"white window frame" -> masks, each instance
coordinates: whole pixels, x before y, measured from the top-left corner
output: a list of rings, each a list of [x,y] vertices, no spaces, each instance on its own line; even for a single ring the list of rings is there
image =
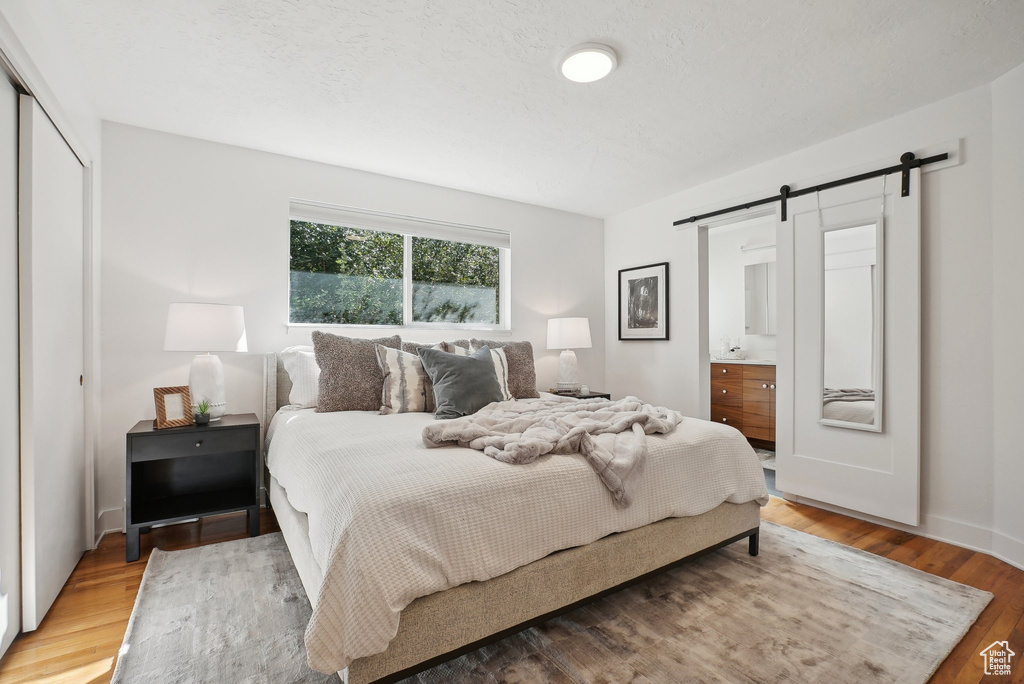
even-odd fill
[[[288,328],[401,329],[506,331],[511,331],[511,293],[510,283],[511,241],[510,234],[506,231],[390,213],[328,204],[305,200],[291,200],[289,215],[289,231],[291,221],[311,222],[341,227],[403,235],[403,324],[340,324],[292,322],[290,318],[291,293],[289,276],[285,316]],[[412,267],[412,237],[435,239],[497,247],[499,257],[499,322],[494,324],[445,322],[418,322],[412,320],[412,298],[413,290]],[[286,273],[290,274],[290,240]]]

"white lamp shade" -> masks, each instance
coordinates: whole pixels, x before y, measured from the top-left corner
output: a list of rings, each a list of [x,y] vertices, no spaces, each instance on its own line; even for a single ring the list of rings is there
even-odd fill
[[[169,307],[164,346],[164,351],[215,352],[247,352],[247,345],[243,310],[241,306],[218,304],[194,303],[171,303]]]
[[[592,343],[588,317],[570,317],[568,318],[560,318],[548,319],[547,345],[548,349],[592,348]]]

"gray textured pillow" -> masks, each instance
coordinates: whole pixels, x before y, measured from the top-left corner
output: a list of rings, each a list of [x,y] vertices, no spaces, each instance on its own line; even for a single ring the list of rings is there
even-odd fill
[[[508,380],[509,390],[515,399],[536,398],[540,396],[537,390],[537,383],[533,350],[531,342],[525,341],[511,341],[505,342],[474,339],[470,341],[471,347],[474,351],[484,346],[491,348],[503,348],[508,364]]]
[[[496,376],[494,363],[489,349],[485,347],[470,355],[460,356],[435,349],[421,348],[419,352],[423,366],[432,381],[436,409],[435,418],[448,419],[472,414],[489,404],[503,399],[501,389]]]
[[[328,412],[354,410],[376,411],[380,409],[384,378],[378,363],[375,348],[377,344],[396,349],[400,348],[401,340],[399,336],[371,339],[348,338],[314,330],[312,336],[315,358],[321,372],[319,380],[317,412]]]

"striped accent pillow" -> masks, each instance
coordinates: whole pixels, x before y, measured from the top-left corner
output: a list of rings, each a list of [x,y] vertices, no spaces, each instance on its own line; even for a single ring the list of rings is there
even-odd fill
[[[418,355],[377,344],[375,348],[378,362],[384,377],[380,414],[389,414],[411,412],[428,412],[433,413],[435,409],[432,385]]]
[[[491,356],[495,367],[495,371],[504,402],[505,401],[515,400],[509,390],[508,379],[508,361],[504,349],[490,349]]]

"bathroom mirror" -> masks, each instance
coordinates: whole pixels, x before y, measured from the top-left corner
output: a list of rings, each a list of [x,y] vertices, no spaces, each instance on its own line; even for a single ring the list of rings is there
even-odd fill
[[[822,228],[822,318],[822,402],[821,423],[832,426],[881,432],[882,371],[883,363],[883,227],[880,219],[877,223]]]
[[[775,335],[777,331],[775,297],[776,299],[776,262],[771,262],[747,265],[744,269],[745,301],[745,335]]]

